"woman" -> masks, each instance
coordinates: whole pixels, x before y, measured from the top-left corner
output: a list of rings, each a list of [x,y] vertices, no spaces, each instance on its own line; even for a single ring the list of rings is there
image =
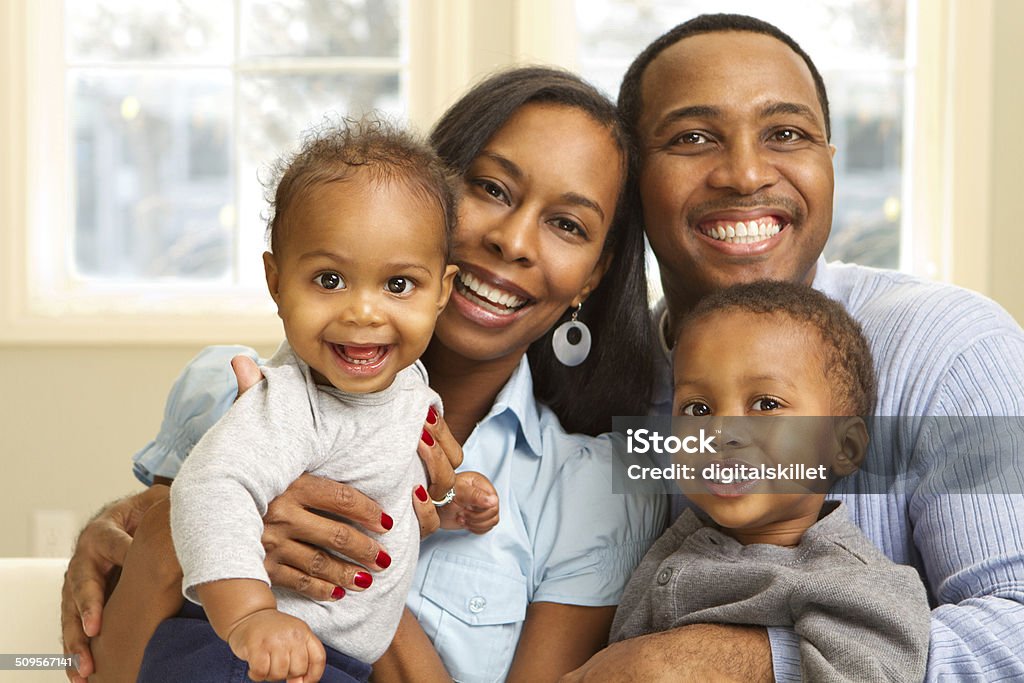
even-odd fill
[[[554,679],[580,665],[603,645],[619,595],[633,567],[660,532],[665,512],[660,500],[610,495],[611,461],[608,441],[566,433],[596,434],[611,429],[610,416],[645,413],[651,377],[642,237],[639,226],[625,220],[624,183],[631,156],[612,104],[572,74],[545,68],[526,68],[501,73],[475,86],[442,117],[429,139],[440,155],[465,181],[454,250],[460,273],[450,302],[439,319],[434,339],[422,359],[445,406],[445,418],[429,420],[421,447],[437,498],[453,482],[449,461],[486,475],[496,488],[502,509],[499,525],[483,536],[441,531],[424,540],[407,613],[388,653],[375,666],[375,680],[435,680],[445,674],[465,681]],[[309,569],[309,544],[338,549],[331,534],[288,529],[269,546],[267,566],[273,581],[323,599],[337,586],[359,590],[352,579],[358,569],[384,570],[378,545],[364,536],[345,554],[363,565],[332,569]],[[556,358],[552,335],[566,336],[565,321],[577,315],[591,331],[593,346],[581,364],[569,368]],[[383,531],[381,511],[367,501],[357,513],[345,515],[374,531]],[[164,524],[150,522],[143,540],[166,549]],[[69,572],[64,601],[95,574]],[[235,392],[233,384],[209,389],[221,398]],[[65,604],[65,634],[74,611]],[[100,553],[80,546],[75,556]],[[92,543],[88,527],[79,545]],[[431,506],[421,494],[413,504]],[[281,514],[272,506],[267,520]],[[349,540],[362,536],[349,528]]]

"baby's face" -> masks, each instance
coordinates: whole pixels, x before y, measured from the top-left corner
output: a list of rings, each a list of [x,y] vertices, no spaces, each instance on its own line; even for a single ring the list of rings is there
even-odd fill
[[[758,314],[734,310],[714,313],[684,330],[674,349],[674,415],[707,418],[699,424],[714,437],[717,452],[679,461],[696,466],[696,480],[687,482],[685,494],[722,526],[747,542],[772,542],[773,535],[796,524],[810,526],[819,513],[828,481],[731,480],[729,476],[701,475],[709,464],[734,473],[741,467],[784,469],[789,465],[830,466],[840,447],[834,420],[832,416],[832,393],[823,369],[820,351],[821,341],[813,330],[781,314]],[[787,419],[763,419],[767,416],[787,416]]]
[[[317,382],[355,393],[375,392],[389,387],[400,370],[412,364],[424,351],[432,335],[436,318],[447,302],[456,267],[446,266],[443,251],[443,222],[440,209],[409,189],[404,182],[374,182],[361,170],[344,181],[314,185],[288,207],[279,253],[264,255],[268,285],[284,324],[286,337],[297,355],[312,367]]]

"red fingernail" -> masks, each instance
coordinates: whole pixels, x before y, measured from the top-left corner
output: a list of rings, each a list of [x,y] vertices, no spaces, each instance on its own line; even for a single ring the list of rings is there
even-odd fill
[[[332,599],[337,600],[342,599],[345,595],[345,590],[339,586],[335,586],[331,594]]]
[[[391,557],[383,550],[379,550],[379,551],[375,559],[377,565],[382,568],[388,568],[392,561]]]
[[[422,502],[426,502],[428,498],[427,492],[423,486],[419,484],[416,488],[414,492],[417,498]]]
[[[437,423],[437,414],[434,408],[431,406],[428,411],[427,418],[427,422],[432,425]]]
[[[424,429],[422,433],[421,438],[424,443],[429,446],[434,446],[434,440],[432,436]]]
[[[361,588],[367,588],[371,585],[373,580],[371,575],[365,572],[357,572],[354,577],[354,581],[355,585]]]
[[[387,530],[392,530],[394,522],[392,518],[386,513],[382,512],[380,520],[382,526]]]

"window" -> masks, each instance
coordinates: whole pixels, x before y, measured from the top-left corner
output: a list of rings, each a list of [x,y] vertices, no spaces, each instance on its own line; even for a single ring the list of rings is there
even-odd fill
[[[0,212],[9,230],[0,231],[3,289],[0,293],[0,341],[157,341],[274,340],[281,335],[262,281],[260,253],[264,247],[261,172],[324,114],[378,108],[413,122],[422,132],[476,78],[504,64],[547,61],[574,68],[615,96],[622,72],[638,51],[662,31],[702,11],[738,11],[761,16],[791,33],[814,58],[829,85],[837,172],[836,218],[827,256],[904,269],[978,287],[971,275],[986,272],[984,242],[956,227],[986,221],[989,143],[948,133],[985,119],[991,99],[986,52],[993,14],[964,0],[779,0],[770,4],[751,0],[167,0],[3,0],[0,4],[0,134],[9,153],[0,159]],[[951,267],[953,254],[970,268],[965,276]]]

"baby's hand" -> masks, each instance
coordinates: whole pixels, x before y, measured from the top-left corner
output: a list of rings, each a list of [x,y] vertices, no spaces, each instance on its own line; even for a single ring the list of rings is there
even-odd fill
[[[477,534],[485,533],[494,527],[499,521],[499,503],[497,493],[492,483],[482,473],[470,472],[456,472],[455,497],[451,503],[438,509],[441,525],[445,529],[466,529]]]
[[[255,681],[287,679],[288,683],[316,683],[324,672],[326,656],[323,645],[304,621],[273,609],[266,609],[255,612],[241,620],[229,635],[227,641],[234,654],[249,664],[248,677]]]

